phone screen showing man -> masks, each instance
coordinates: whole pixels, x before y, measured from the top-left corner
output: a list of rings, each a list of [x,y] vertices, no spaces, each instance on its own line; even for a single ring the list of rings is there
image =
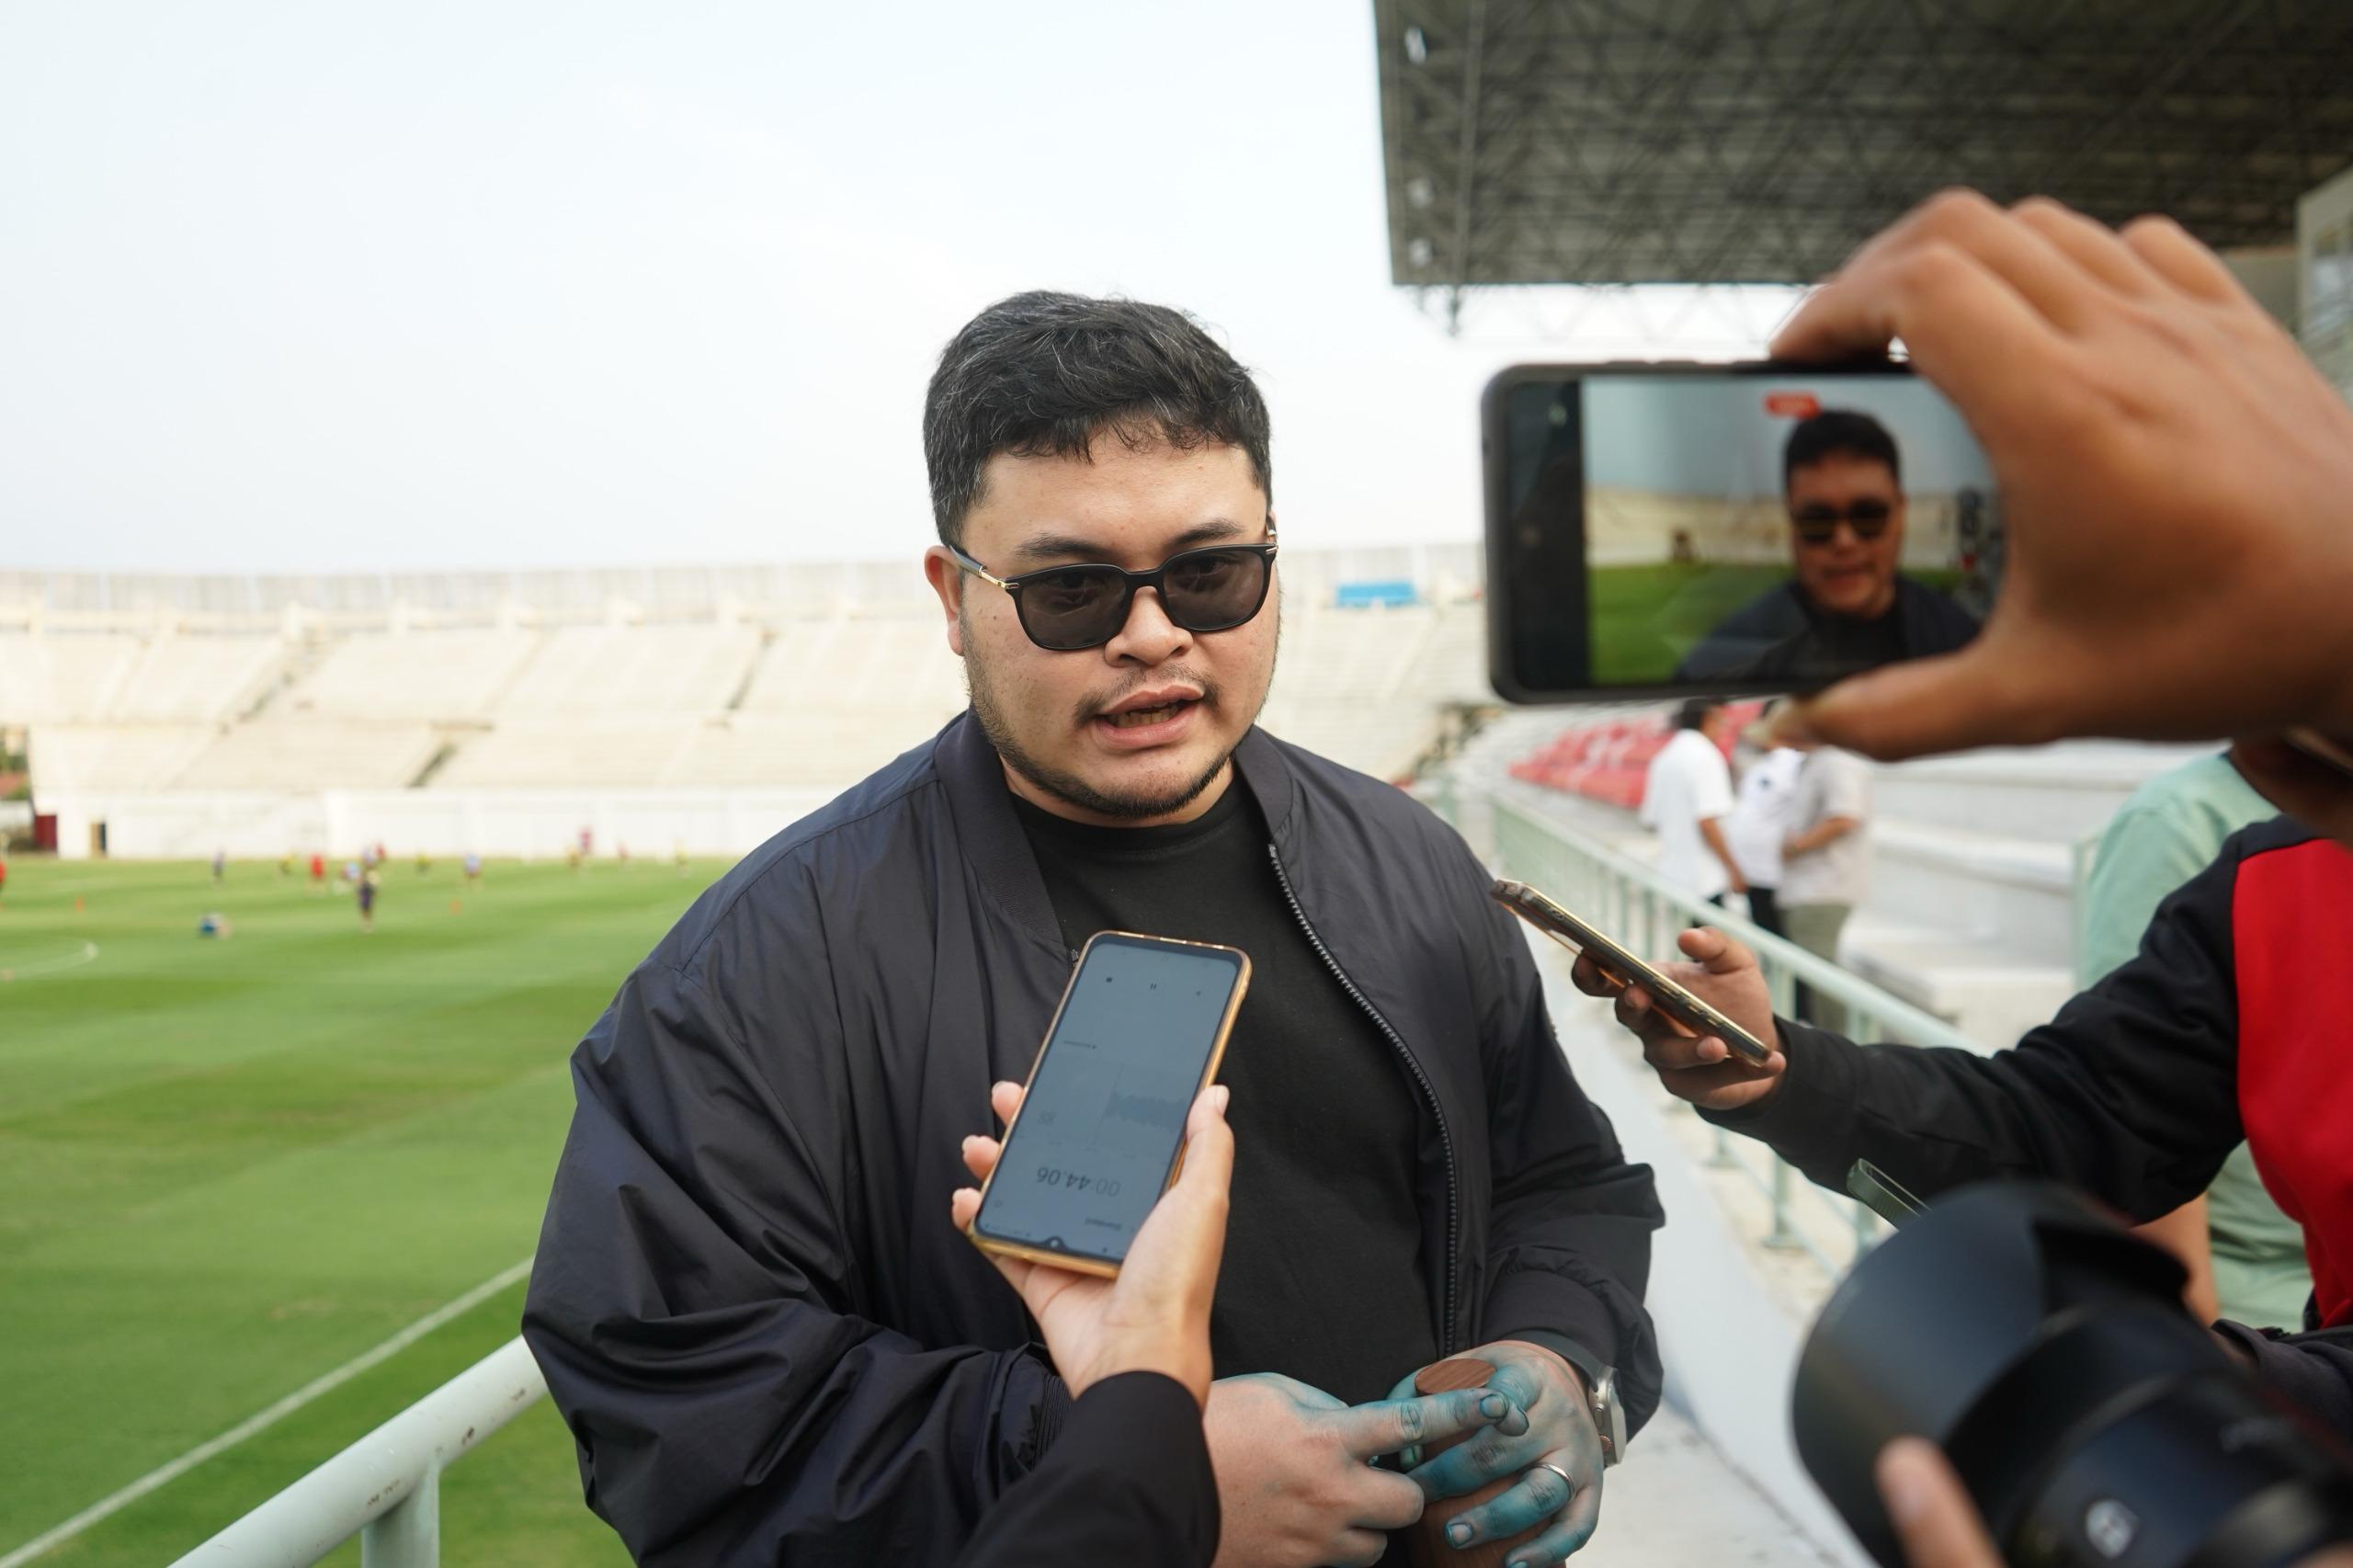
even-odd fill
[[[1895,367],[1852,372],[1752,365],[1717,369],[1524,368],[1504,372],[1490,392],[1491,580],[1502,584],[1496,678],[1509,694],[1533,696],[1803,689],[1894,661],[1951,653],[1972,639],[1997,590],[2004,550],[1998,498],[1990,466],[1960,415],[1938,391]]]
[[[1181,1147],[1184,1126],[1244,983],[1246,960],[1229,949],[1105,934],[1090,941],[1037,1066],[973,1226],[979,1236],[1110,1263],[1120,1262],[1168,1180]]]

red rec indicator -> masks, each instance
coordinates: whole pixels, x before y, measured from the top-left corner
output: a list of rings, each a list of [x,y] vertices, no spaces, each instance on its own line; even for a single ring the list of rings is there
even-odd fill
[[[1812,418],[1821,412],[1820,401],[1813,393],[1800,392],[1777,392],[1768,393],[1763,400],[1766,413],[1769,415],[1801,420]]]

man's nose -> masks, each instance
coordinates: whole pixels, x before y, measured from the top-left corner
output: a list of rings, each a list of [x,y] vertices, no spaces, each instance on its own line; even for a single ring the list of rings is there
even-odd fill
[[[1156,588],[1144,587],[1137,589],[1122,629],[1104,646],[1107,660],[1151,668],[1188,650],[1192,634],[1170,620]]]

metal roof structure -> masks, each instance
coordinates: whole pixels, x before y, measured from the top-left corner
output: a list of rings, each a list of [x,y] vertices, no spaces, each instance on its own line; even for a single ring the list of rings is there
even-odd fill
[[[2000,200],[2048,193],[2110,222],[2163,210],[2218,248],[2291,243],[2298,197],[2353,163],[2353,4],[2346,0],[1374,0],[1392,277],[1396,284],[1443,290],[1456,308],[1465,288],[1552,283],[1807,282],[1833,269],[1859,241],[1938,187],[1968,184]]]

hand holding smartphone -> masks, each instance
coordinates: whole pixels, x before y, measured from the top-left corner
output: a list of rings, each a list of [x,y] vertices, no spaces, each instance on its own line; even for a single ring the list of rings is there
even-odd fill
[[[966,1233],[983,1251],[1099,1276],[1114,1277],[1148,1214],[1178,1171],[1188,1109],[1216,1073],[1231,1027],[1248,985],[1250,960],[1233,948],[1106,931],[1089,939],[1065,990]]]
[[[1720,1038],[1730,1051],[1753,1065],[1763,1066],[1772,1059],[1772,1049],[1726,1015],[1525,883],[1499,879],[1491,887],[1491,896],[1504,906],[1588,960],[1604,977],[1620,989],[1637,983],[1649,993],[1660,1013],[1694,1034]]]

